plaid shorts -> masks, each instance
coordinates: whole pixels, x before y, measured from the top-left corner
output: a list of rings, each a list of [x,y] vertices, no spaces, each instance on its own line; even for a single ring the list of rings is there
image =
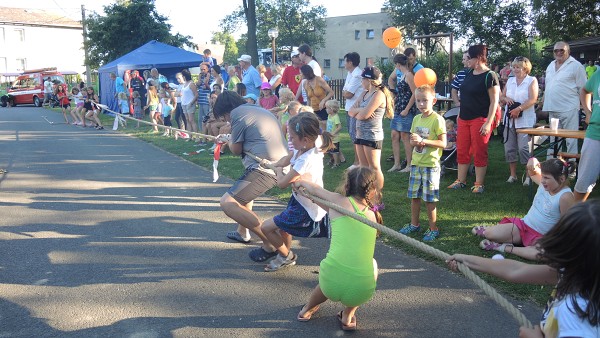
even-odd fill
[[[410,198],[422,198],[423,201],[428,202],[439,202],[440,167],[421,167],[413,165],[411,167],[407,197]]]

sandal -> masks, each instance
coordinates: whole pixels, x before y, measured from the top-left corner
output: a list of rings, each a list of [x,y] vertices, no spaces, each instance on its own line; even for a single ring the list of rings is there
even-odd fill
[[[276,251],[272,252],[268,252],[261,247],[253,249],[249,252],[249,256],[253,261],[258,262],[263,262],[277,255]]]
[[[480,183],[475,183],[473,187],[471,187],[472,194],[473,193],[478,194],[482,194],[484,191],[485,190],[484,185],[478,184]]]
[[[317,305],[311,309],[304,312],[304,316],[301,315],[302,311],[307,304],[306,304],[304,305],[303,305],[299,313],[298,312],[297,320],[301,322],[307,322],[311,319],[312,315],[318,311],[320,307],[321,306]]]
[[[447,187],[449,189],[462,189],[466,187],[466,184],[457,179],[452,184]]]
[[[340,323],[341,327],[343,331],[355,331],[357,328],[356,316],[353,316],[349,324],[344,324],[342,320],[343,316],[343,311],[340,311],[337,316]]]
[[[289,266],[293,266],[296,264],[297,256],[297,255],[290,251],[287,258],[280,255],[279,254],[266,265],[264,269],[265,272],[273,272]]]
[[[486,227],[484,226],[475,226],[477,227],[473,227],[471,233],[472,231],[472,234],[480,237],[484,237],[485,239],[484,231],[485,233]]]
[[[499,243],[494,242],[487,239],[485,239],[480,242],[480,248],[487,251],[498,250],[502,245]]]
[[[250,241],[249,239],[245,239],[236,231],[231,231],[226,234],[227,238],[240,242],[245,244],[250,243]]]

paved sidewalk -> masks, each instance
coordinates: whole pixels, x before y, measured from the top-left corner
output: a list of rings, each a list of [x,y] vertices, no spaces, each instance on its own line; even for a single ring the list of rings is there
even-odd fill
[[[100,131],[62,124],[49,125],[41,116],[46,115],[50,121],[61,121],[62,115],[45,109],[30,107],[0,108],[0,167],[9,171],[0,175],[0,337],[215,337],[226,336],[249,337],[326,337],[343,335],[336,318],[342,304],[327,302],[308,323],[296,322],[296,315],[316,284],[318,265],[329,247],[326,239],[297,239],[294,251],[299,257],[297,266],[273,273],[263,273],[263,265],[252,262],[246,255],[254,246],[230,242],[224,234],[236,227],[220,210],[218,200],[232,182],[222,179],[212,184],[212,173],[137,139],[106,130]],[[376,255],[380,270],[377,292],[374,298],[357,312],[359,330],[354,336],[379,337],[518,337],[518,323],[466,279],[444,268],[378,243]],[[254,205],[258,215],[267,218],[282,210],[284,205],[269,198],[262,198]],[[518,301],[532,322],[537,322],[541,309]]]

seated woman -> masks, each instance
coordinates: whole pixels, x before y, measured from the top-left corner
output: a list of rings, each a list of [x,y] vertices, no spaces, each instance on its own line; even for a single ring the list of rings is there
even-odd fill
[[[485,250],[494,250],[513,254],[534,261],[539,253],[535,245],[538,239],[544,235],[557,223],[559,219],[574,203],[574,197],[568,185],[568,175],[574,168],[570,162],[566,162],[560,159],[550,159],[540,164],[534,157],[527,162],[527,167],[532,181],[539,185],[538,189],[528,213],[522,218],[503,218],[497,225],[489,227],[483,226],[477,226],[472,229],[472,234],[486,238],[479,243],[481,248]]]

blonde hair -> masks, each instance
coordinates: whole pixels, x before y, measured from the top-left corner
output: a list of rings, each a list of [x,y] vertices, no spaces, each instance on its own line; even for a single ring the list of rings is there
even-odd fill
[[[118,98],[122,100],[126,100],[127,98],[127,96],[125,92],[121,92],[118,94]]]
[[[434,96],[435,98],[435,89],[430,85],[422,85],[415,89],[415,93],[418,92],[425,94],[430,94]]]
[[[529,59],[525,57],[516,57],[511,64],[511,66],[519,66],[524,70],[527,75],[530,74],[532,67],[532,65]]]
[[[281,74],[282,67],[278,64],[272,64],[270,67],[272,71],[272,74],[275,75]]]
[[[326,108],[330,108],[333,109],[336,113],[339,112],[340,107],[340,103],[338,100],[332,99],[330,100],[328,100],[325,105]]]
[[[300,112],[301,107],[302,109],[302,104],[300,102],[296,101],[293,101],[288,104],[288,113],[290,110],[294,110]]]
[[[261,64],[262,65],[257,66],[257,68],[256,68],[259,73],[264,73],[266,72],[266,68],[265,66]]]
[[[288,88],[281,88],[279,91],[279,96],[280,102],[284,104],[288,104],[293,101],[295,100],[295,96],[292,91]]]

